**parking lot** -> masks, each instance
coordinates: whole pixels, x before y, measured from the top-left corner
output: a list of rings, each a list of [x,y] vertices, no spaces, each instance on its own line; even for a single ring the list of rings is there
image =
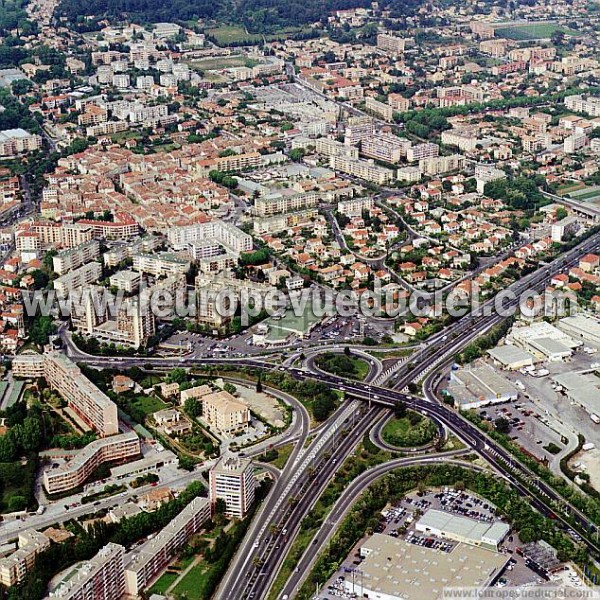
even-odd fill
[[[382,512],[379,524],[374,528],[374,532],[388,535],[398,538],[404,538],[407,542],[442,552],[452,552],[459,542],[416,531],[415,525],[421,515],[429,509],[441,510],[488,523],[498,519],[495,507],[485,500],[467,492],[446,488],[443,489],[411,494],[394,505],[387,506]],[[523,558],[514,551],[520,544],[518,536],[510,534],[501,546],[500,551],[511,556],[508,566],[496,585],[500,587],[511,586],[519,586],[543,583],[542,577],[526,566]],[[345,591],[344,582],[356,580],[356,590],[359,590],[358,582],[362,558],[359,552],[364,538],[355,547],[336,573],[327,583],[318,597],[321,600],[331,600],[335,598],[358,598],[358,594]]]

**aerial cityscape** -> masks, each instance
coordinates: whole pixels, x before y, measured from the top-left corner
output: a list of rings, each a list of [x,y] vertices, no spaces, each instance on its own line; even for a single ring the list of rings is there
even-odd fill
[[[600,4],[587,0],[225,0],[221,5],[205,0],[3,0],[0,4],[0,600],[437,600],[488,598],[600,599]]]

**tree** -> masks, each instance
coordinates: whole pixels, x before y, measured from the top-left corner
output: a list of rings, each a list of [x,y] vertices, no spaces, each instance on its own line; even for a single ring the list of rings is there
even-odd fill
[[[504,417],[498,417],[494,422],[496,430],[500,433],[504,434],[508,434],[510,431],[510,422]]]
[[[262,383],[260,375],[259,376],[256,383],[256,392],[258,393],[262,393],[263,389]]]
[[[8,502],[8,508],[9,512],[16,512],[25,510],[27,507],[27,499],[23,496],[19,495],[11,496]]]
[[[172,369],[169,373],[166,380],[170,383],[177,383],[181,384],[187,380],[187,372],[184,368],[179,367]]]
[[[236,386],[228,382],[226,382],[223,387],[224,391],[225,391],[233,395],[237,392],[237,390]]]
[[[195,418],[201,415],[202,410],[202,406],[200,402],[195,398],[189,398],[185,400],[184,407],[185,410],[188,415]]]
[[[34,416],[28,416],[23,423],[22,445],[24,450],[29,451],[37,451],[40,447],[42,440],[42,432],[40,419]]]

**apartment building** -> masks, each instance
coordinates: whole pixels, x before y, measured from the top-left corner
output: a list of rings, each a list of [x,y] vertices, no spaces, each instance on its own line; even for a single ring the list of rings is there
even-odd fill
[[[93,239],[74,247],[60,252],[53,257],[53,269],[57,274],[61,276],[68,272],[78,268],[97,259],[100,254],[100,244],[98,240]]]
[[[361,154],[369,158],[394,164],[400,162],[401,158],[406,157],[409,149],[412,145],[412,142],[408,140],[389,133],[381,133],[366,139],[361,142],[360,150]]]
[[[82,219],[77,222],[77,225],[90,227],[92,231],[92,237],[99,239],[115,240],[126,239],[140,235],[140,228],[138,224],[132,217],[127,214],[121,212],[115,214],[114,221],[105,221],[90,219]]]
[[[351,199],[339,201],[337,205],[337,211],[349,217],[356,217],[361,216],[364,211],[370,211],[374,206],[374,198],[370,195],[365,197],[351,198]]]
[[[582,134],[575,134],[569,136],[564,140],[563,147],[565,153],[568,154],[574,153],[585,148],[589,144],[589,140],[587,136]]]
[[[53,286],[59,296],[66,297],[69,292],[76,288],[79,288],[94,283],[100,279],[102,275],[102,267],[101,263],[93,261],[66,273],[53,281]]]
[[[191,265],[190,261],[183,259],[172,253],[162,252],[161,253],[153,254],[140,253],[133,256],[133,269],[141,273],[146,273],[158,277],[162,277],[187,273]]]
[[[589,96],[585,95],[573,95],[565,97],[564,101],[565,107],[575,112],[583,113],[589,116],[598,117],[600,116],[600,97]]]
[[[458,154],[455,154],[447,156],[442,156],[423,159],[419,161],[419,167],[425,175],[433,176],[439,174],[463,169],[465,165],[465,156]]]
[[[405,112],[409,110],[410,106],[410,100],[396,93],[392,93],[388,95],[388,102],[394,111]]]
[[[21,128],[0,131],[0,156],[5,157],[10,157],[15,156],[24,152],[35,151],[42,147],[42,137],[36,134],[31,134]]]
[[[358,148],[348,145],[342,143],[330,138],[320,138],[316,140],[315,147],[317,152],[327,157],[338,156],[356,160],[359,157]]]
[[[125,590],[128,595],[137,597],[141,591],[149,586],[192,535],[198,532],[211,516],[211,504],[208,499],[199,497],[193,500],[164,528],[153,538],[141,546],[128,553],[125,558]]]
[[[354,146],[361,142],[365,139],[373,136],[375,130],[374,121],[371,117],[360,116],[358,117],[352,117],[348,119],[344,134],[344,143],[347,145]]]
[[[31,378],[44,377],[50,386],[57,391],[67,402],[73,414],[87,426],[95,430],[102,436],[110,436],[118,433],[118,417],[116,405],[100,390],[93,383],[83,376],[78,366],[60,352],[51,352],[43,355],[37,354],[22,354],[15,357],[13,361],[13,376],[18,377]]]
[[[69,461],[55,469],[51,468],[44,471],[43,478],[44,486],[48,494],[60,494],[82,485],[101,464],[108,462],[126,462],[138,458],[141,451],[139,438],[134,431],[111,436],[93,441],[72,457]]]
[[[442,132],[441,141],[443,145],[452,145],[458,147],[461,151],[468,152],[472,152],[476,150],[477,146],[481,141],[477,136],[477,132],[475,128],[463,128],[459,129],[451,129]]]
[[[31,231],[37,235],[42,245],[47,246],[72,247],[89,241],[93,236],[92,228],[83,225],[79,222],[75,224],[64,224],[48,221],[34,221],[31,227]]]
[[[230,252],[237,256],[243,252],[248,252],[252,250],[252,237],[233,225],[217,219],[188,226],[176,227],[169,229],[167,233],[167,237],[171,245],[177,250],[187,249],[189,244],[199,242],[210,241],[223,246]]]
[[[111,542],[105,546],[91,559],[78,564],[67,572],[49,595],[49,599],[66,600],[120,600],[125,592],[125,578],[124,567],[125,547]]]
[[[404,52],[405,48],[406,40],[402,38],[386,33],[381,33],[377,35],[377,48],[386,51],[390,52],[394,54],[400,54]]]
[[[120,245],[114,246],[102,255],[103,261],[105,266],[111,268],[116,266],[123,261],[129,258],[132,258],[134,254],[141,253],[150,253],[157,249],[162,244],[162,240],[159,236],[147,235],[142,238],[140,238],[129,243],[125,243]]]
[[[367,110],[372,112],[376,114],[382,118],[387,121],[392,121],[393,117],[393,108],[388,104],[379,101],[372,97],[367,97],[365,101],[365,106]]]
[[[0,559],[0,584],[6,587],[14,586],[23,580],[26,574],[34,565],[37,555],[44,550],[50,545],[50,540],[44,534],[32,529],[28,529],[19,533],[18,538],[18,549],[10,555]]]
[[[406,157],[408,162],[414,162],[419,161],[423,159],[435,157],[439,156],[439,147],[437,144],[425,142],[420,144],[413,145],[408,148]]]
[[[353,160],[335,156],[330,158],[330,168],[349,174],[359,178],[379,184],[384,184],[390,182],[394,177],[394,171],[377,165],[370,161],[362,160]]]
[[[263,165],[264,160],[261,154],[257,152],[252,152],[248,153],[237,154],[198,161],[196,168],[200,175],[205,176],[212,170],[217,170],[225,172],[242,171],[246,169],[258,168]]]
[[[317,216],[318,212],[316,208],[302,210],[269,217],[255,218],[253,221],[253,230],[255,234],[260,235],[276,233],[287,230],[293,227],[300,226],[309,226]]]
[[[204,421],[221,434],[227,433],[228,434],[243,430],[247,427],[250,421],[250,411],[248,405],[239,400],[225,390],[211,394],[202,397],[203,417]]]
[[[308,192],[306,193],[294,193],[290,194],[276,193],[258,197],[255,201],[253,209],[254,216],[265,217],[302,209],[316,207],[319,200],[319,195],[315,192]],[[346,148],[343,144],[338,144],[342,146]],[[358,150],[354,147],[353,150]]]
[[[209,495],[211,503],[214,506],[218,500],[224,500],[226,507],[225,515],[232,517],[242,519],[246,516],[255,499],[255,488],[256,484],[253,465],[251,460],[231,454],[227,454],[222,456],[209,472]]]

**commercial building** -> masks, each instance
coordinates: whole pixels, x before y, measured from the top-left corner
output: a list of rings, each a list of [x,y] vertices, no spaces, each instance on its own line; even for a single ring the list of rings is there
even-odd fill
[[[81,373],[80,368],[61,352],[51,352],[43,355],[35,354],[23,354],[15,357],[13,363],[13,376],[18,377],[31,378],[44,377],[47,381],[48,385],[57,391],[68,403],[67,409],[73,417],[80,421],[86,426],[94,429],[102,436],[109,436],[118,433],[118,414],[116,404]]]
[[[513,345],[505,344],[505,345],[494,348],[488,351],[489,355],[495,363],[509,370],[518,370],[529,366],[533,366],[536,361],[535,357],[527,351]]]
[[[140,456],[140,440],[134,431],[92,441],[67,462],[57,468],[51,468],[44,471],[43,479],[44,487],[49,494],[59,494],[80,486],[84,483],[101,464],[108,462],[124,462]]]
[[[448,386],[448,391],[454,399],[456,407],[465,410],[478,408],[490,404],[506,402],[518,399],[518,390],[492,367],[482,362],[478,362],[451,373],[451,380]]]
[[[559,330],[563,332],[571,338],[592,347],[596,349],[600,349],[600,322],[597,317],[589,316],[578,314],[560,319],[557,324]]]
[[[60,252],[53,257],[53,270],[60,276],[68,272],[78,268],[97,259],[100,254],[100,244],[98,240],[93,239],[74,247]]]
[[[38,150],[42,145],[42,137],[36,134],[31,134],[22,129],[12,129],[8,130],[0,131],[0,156],[5,157],[15,156],[21,153]]]
[[[211,517],[211,506],[209,500],[205,498],[195,498],[159,533],[140,547],[128,553],[125,558],[125,590],[128,595],[138,596],[142,590],[148,587],[156,577],[168,564],[173,557],[192,535],[198,532]]]
[[[592,373],[577,373],[570,372],[552,376],[553,381],[566,395],[569,400],[580,406],[589,413],[598,415],[600,412],[600,379]]]
[[[250,411],[248,405],[242,402],[226,391],[221,391],[203,396],[201,400],[203,409],[203,420],[220,434],[228,434],[242,430],[246,428],[250,421]]]
[[[218,500],[224,500],[226,507],[226,515],[237,518],[243,519],[254,502],[256,484],[253,465],[251,460],[231,454],[227,454],[222,456],[209,472],[209,496],[213,507]]]
[[[101,263],[93,261],[66,273],[53,281],[53,286],[59,296],[66,297],[71,290],[82,287],[95,282],[99,280],[102,275],[102,267]]]
[[[44,550],[50,545],[50,539],[43,534],[31,528],[19,533],[18,540],[18,549],[7,557],[0,559],[0,584],[6,587],[13,586],[22,581],[28,571],[33,567],[37,555]]]
[[[555,361],[560,361],[569,358],[573,353],[574,349],[583,344],[579,341],[575,341],[565,332],[544,321],[540,321],[525,327],[513,327],[511,334],[515,344],[524,350],[532,354],[536,357],[542,360]]]
[[[488,523],[439,510],[428,509],[415,525],[416,531],[426,534],[432,535],[496,551],[510,531],[509,525],[500,521]]]
[[[371,161],[359,160],[353,160],[341,157],[334,156],[330,158],[330,168],[349,174],[359,178],[379,184],[384,184],[393,180],[395,175],[394,171],[377,165]]]
[[[510,559],[510,555],[501,554],[476,546],[458,543],[450,552],[440,552],[434,549],[410,543],[404,540],[381,534],[375,534],[361,546],[361,555],[365,557],[360,566],[360,574],[354,587],[351,577],[343,580],[347,591],[351,593],[353,587],[361,589],[363,597],[380,600],[409,600],[438,599],[442,597],[444,589],[454,587],[482,590],[493,584],[500,575]]]
[[[65,575],[49,594],[49,599],[70,600],[120,600],[125,592],[124,558],[125,554],[125,547],[111,542],[105,546],[91,559],[77,565],[68,571]]]

